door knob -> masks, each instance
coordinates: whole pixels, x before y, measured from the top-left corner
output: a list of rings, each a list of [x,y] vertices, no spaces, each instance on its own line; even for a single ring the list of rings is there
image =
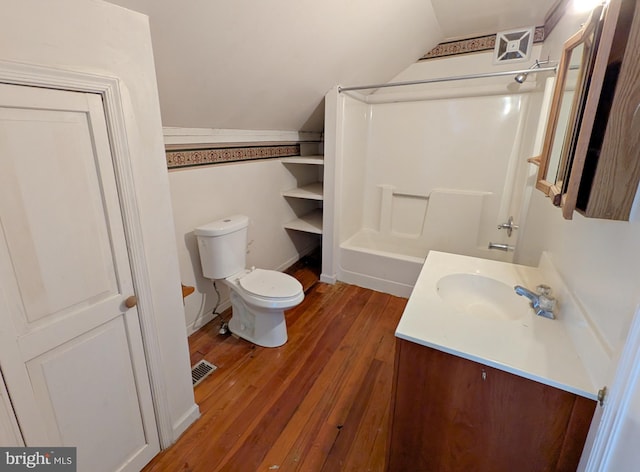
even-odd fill
[[[136,306],[137,304],[137,299],[135,295],[132,295],[127,298],[124,303],[127,308],[132,308]]]

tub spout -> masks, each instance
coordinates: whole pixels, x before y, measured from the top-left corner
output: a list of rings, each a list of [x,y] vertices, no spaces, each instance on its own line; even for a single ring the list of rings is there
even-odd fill
[[[496,243],[489,242],[488,247],[489,250],[495,249],[507,252],[510,251],[514,251],[515,247],[511,245],[506,244]]]
[[[554,311],[556,299],[550,295],[551,291],[550,287],[545,285],[538,285],[535,293],[528,289],[517,284],[514,288],[516,294],[526,297],[530,300],[530,304],[536,314],[536,315],[551,319],[555,319]]]

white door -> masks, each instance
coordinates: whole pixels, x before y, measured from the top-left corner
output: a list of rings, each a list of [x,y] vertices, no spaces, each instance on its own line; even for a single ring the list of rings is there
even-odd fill
[[[638,447],[640,443],[640,308],[638,308],[628,333],[625,344],[621,347],[618,364],[613,366],[608,383],[609,390],[604,402],[604,408],[597,411],[590,433],[594,435],[593,441],[587,441],[579,469],[580,472],[635,472],[640,470],[640,451]]]
[[[137,311],[135,307],[128,309],[124,302],[134,291],[102,100],[99,95],[22,86],[0,84],[0,365],[25,444],[29,446],[77,446],[78,471],[137,471],[160,451]]]
[[[6,388],[2,375],[0,370],[0,446],[24,446],[14,413]]]

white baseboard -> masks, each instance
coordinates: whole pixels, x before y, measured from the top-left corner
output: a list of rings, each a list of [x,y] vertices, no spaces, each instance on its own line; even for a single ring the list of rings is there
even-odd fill
[[[184,413],[180,418],[173,426],[173,442],[175,443],[179,438],[187,429],[190,426],[200,417],[200,413],[199,406],[194,403],[187,412]]]
[[[320,277],[320,281],[324,283],[332,284],[332,285],[336,283],[337,281],[337,279],[335,275],[331,275],[321,274]]]

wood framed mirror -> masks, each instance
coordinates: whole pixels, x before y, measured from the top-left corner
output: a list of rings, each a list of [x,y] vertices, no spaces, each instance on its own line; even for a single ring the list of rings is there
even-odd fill
[[[541,155],[529,160],[539,165],[536,187],[552,199],[553,205],[560,206],[570,175],[583,109],[585,104],[599,36],[603,7],[602,5],[595,8],[582,28],[565,42],[561,59],[558,68]]]
[[[562,210],[564,219],[572,219],[574,210],[586,217],[624,221],[640,218],[640,212],[634,213],[634,201],[640,202],[640,112],[640,61],[638,53],[640,46],[640,4],[635,0],[610,0],[606,7],[588,92],[575,151],[572,156],[571,173],[562,197]]]

